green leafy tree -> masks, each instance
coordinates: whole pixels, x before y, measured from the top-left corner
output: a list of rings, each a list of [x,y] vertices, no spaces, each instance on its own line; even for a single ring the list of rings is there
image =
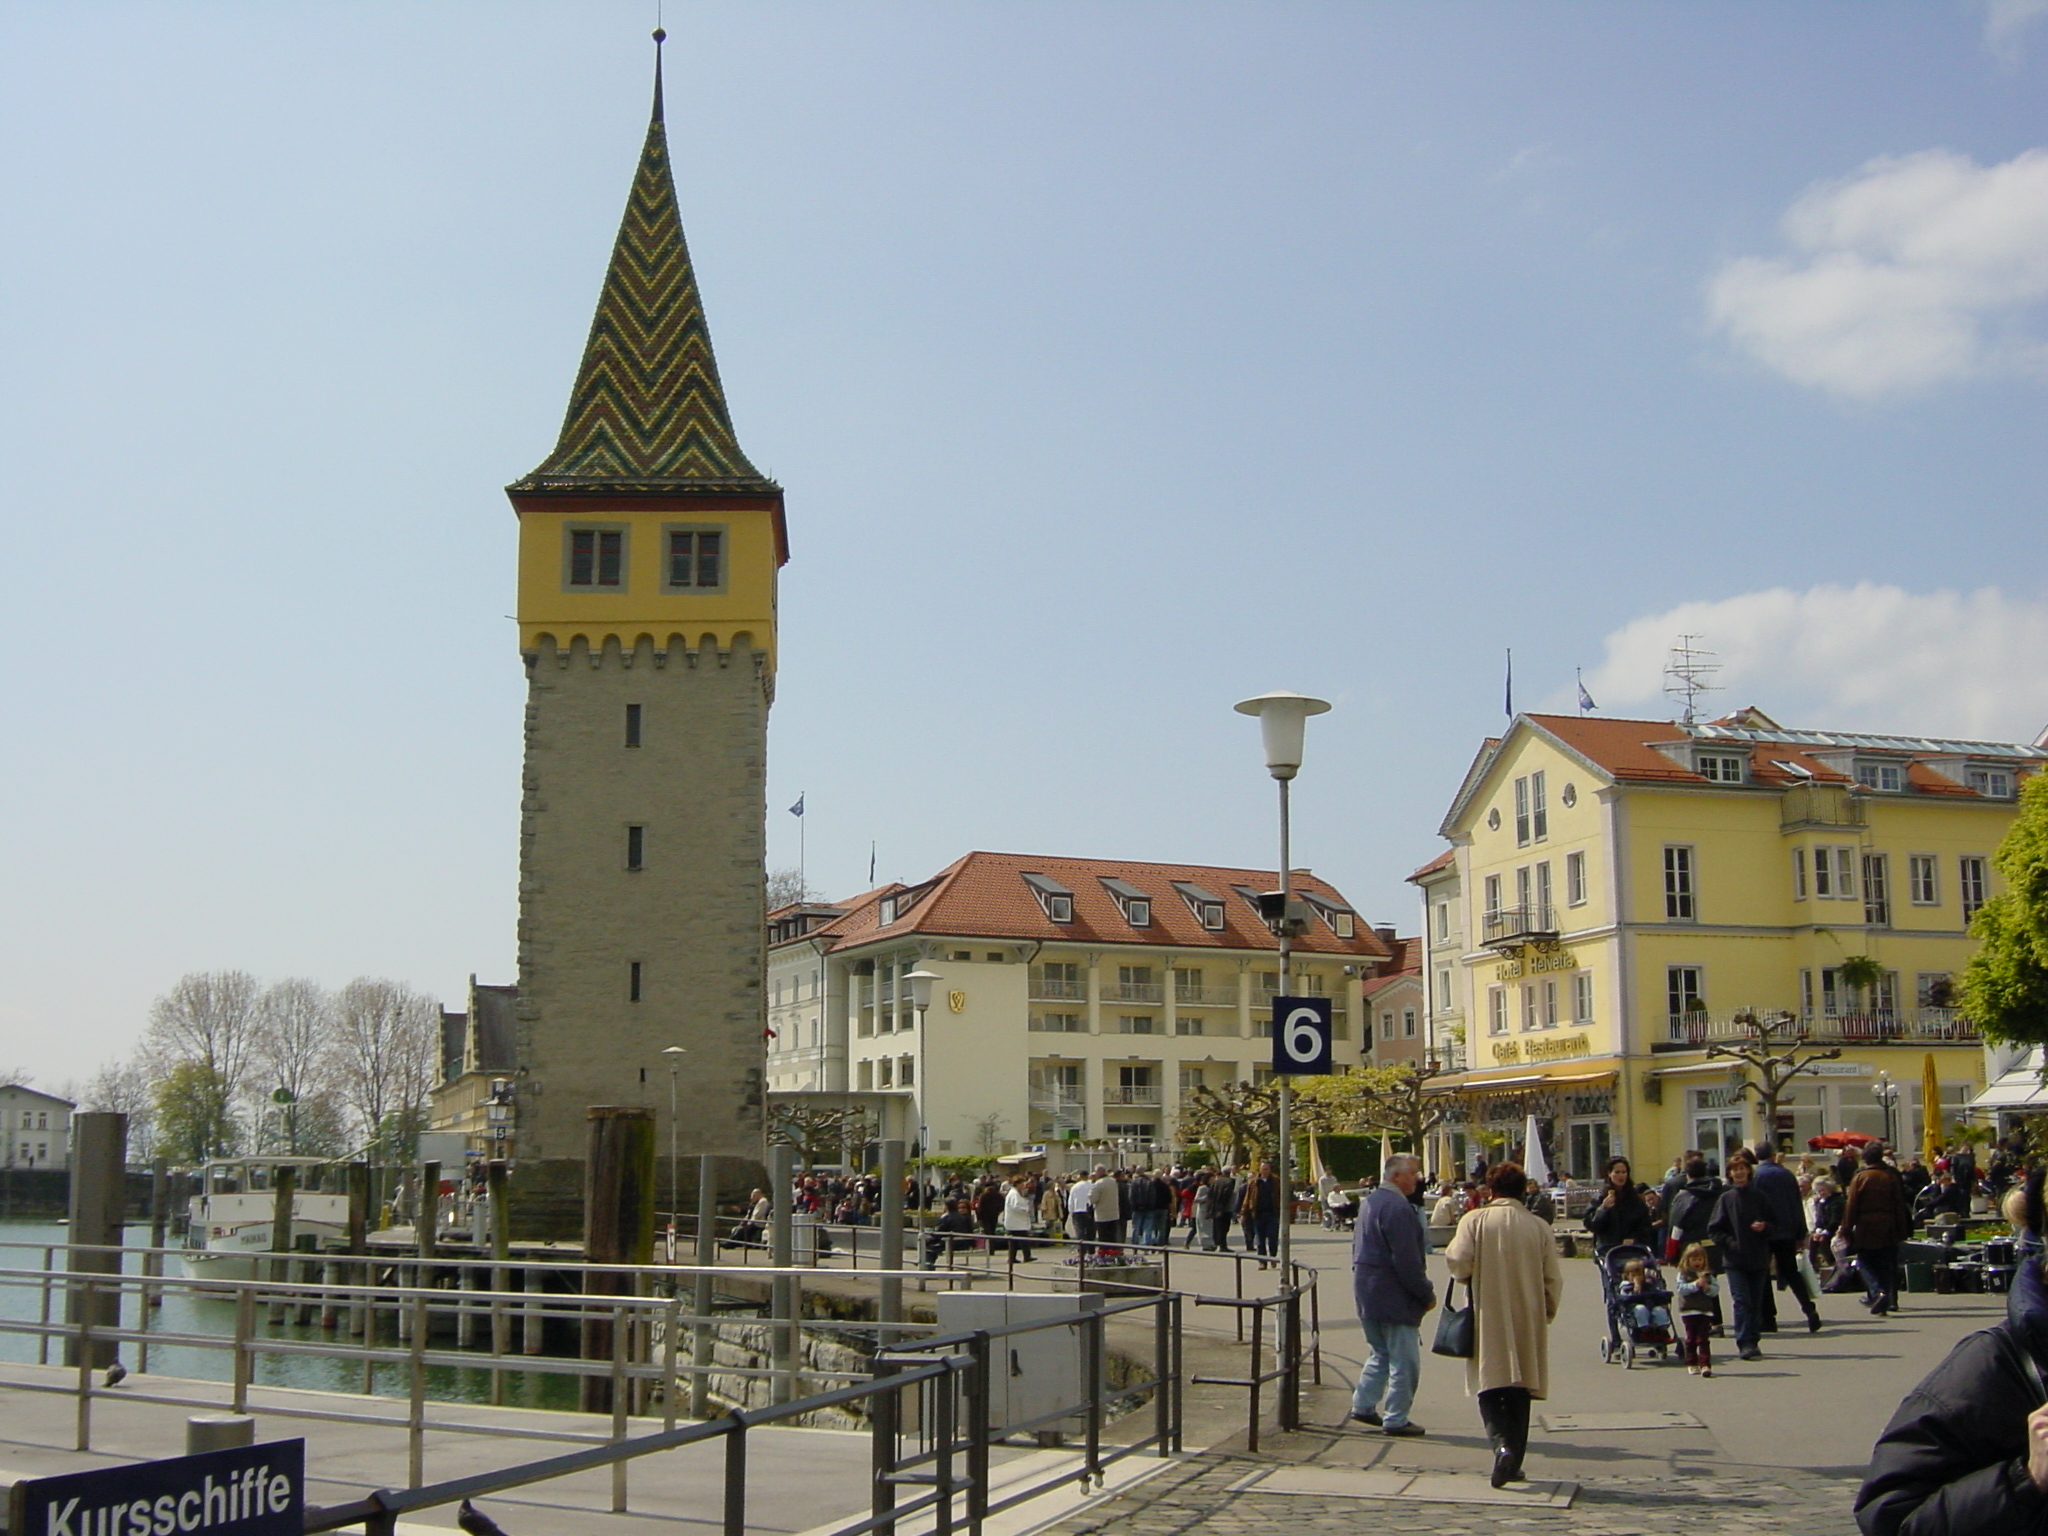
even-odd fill
[[[1959,990],[1961,1007],[1990,1040],[2022,1044],[2048,1044],[2048,773],[2035,773],[2021,790],[2017,817],[1993,858],[2007,888],[1980,908],[1970,926],[1979,946],[1964,970]]]
[[[1271,1081],[1259,1084],[1243,1082],[1216,1087],[1198,1085],[1183,1102],[1177,1127],[1183,1140],[1201,1140],[1223,1155],[1228,1166],[1244,1165],[1278,1146],[1278,1084]]]
[[[209,1157],[230,1155],[239,1149],[239,1129],[230,1109],[232,1096],[226,1081],[203,1061],[178,1062],[157,1080],[154,1117],[157,1144],[166,1156],[198,1164]]]

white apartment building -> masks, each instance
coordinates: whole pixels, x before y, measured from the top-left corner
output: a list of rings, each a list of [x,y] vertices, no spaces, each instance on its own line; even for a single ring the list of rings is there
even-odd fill
[[[75,1107],[70,1101],[18,1084],[0,1085],[0,1169],[64,1168],[69,1166],[70,1117]]]
[[[1279,883],[1274,871],[976,852],[917,885],[887,885],[842,904],[786,907],[769,915],[768,1084],[771,1093],[905,1092],[934,1154],[1003,1153],[1043,1145],[1058,1167],[1061,1146],[1079,1162],[1093,1149],[1177,1148],[1179,1105],[1196,1088],[1264,1078],[1271,1058],[1269,1001],[1279,989],[1277,942],[1259,915],[1256,897]],[[1308,932],[1294,943],[1293,990],[1332,998],[1338,1063],[1360,1063],[1368,1033],[1362,990],[1392,964],[1392,935],[1365,925],[1338,891],[1309,872],[1297,872],[1294,886],[1308,913]],[[925,1020],[918,1019],[907,976],[919,969],[936,976]]]

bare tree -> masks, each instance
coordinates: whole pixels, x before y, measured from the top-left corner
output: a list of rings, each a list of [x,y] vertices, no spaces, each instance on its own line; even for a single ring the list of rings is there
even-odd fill
[[[1817,1063],[1841,1056],[1840,1047],[1819,1048],[1800,1044],[1796,1037],[1780,1047],[1774,1036],[1795,1029],[1796,1022],[1792,1014],[1783,1012],[1772,1015],[1745,1014],[1737,1018],[1749,1031],[1752,1039],[1735,1045],[1710,1044],[1706,1051],[1707,1058],[1730,1057],[1761,1076],[1761,1084],[1744,1076],[1740,1090],[1757,1098],[1766,1139],[1777,1146],[1777,1108],[1785,1087],[1799,1075],[1818,1072]]]
[[[974,1131],[979,1149],[985,1157],[993,1158],[999,1152],[1002,1140],[1001,1131],[1007,1123],[1007,1117],[998,1111],[992,1111],[974,1122]]]
[[[254,1048],[260,997],[259,982],[245,971],[189,973],[153,1003],[141,1051],[156,1081],[166,1081],[173,1069],[184,1066],[198,1069],[184,1077],[205,1084],[204,1103],[191,1107],[197,1122],[196,1138],[210,1147],[225,1147],[235,1140],[232,1130],[233,1107],[243,1094]]]
[[[792,867],[767,871],[766,906],[769,911],[793,904],[814,902],[820,898],[820,893],[807,885],[800,870]]]
[[[1278,1145],[1278,1084],[1241,1082],[1216,1088],[1205,1085],[1196,1086],[1183,1102],[1178,1124],[1180,1136],[1202,1140],[1226,1158],[1231,1167],[1251,1161],[1250,1153],[1265,1153]]]
[[[155,1081],[148,1067],[138,1055],[125,1061],[113,1060],[103,1063],[80,1092],[79,1107],[87,1110],[122,1113],[128,1117],[127,1148],[130,1161],[146,1161],[155,1154]]]
[[[819,1160],[841,1161],[876,1138],[878,1130],[865,1108],[857,1105],[803,1105],[786,1103],[770,1104],[767,1117],[767,1139],[771,1144],[791,1146],[796,1150],[804,1177],[808,1177]]]
[[[418,1132],[424,1126],[426,1105],[440,1075],[440,1010],[438,1002],[398,982],[360,976],[341,989],[333,999],[340,1097],[357,1119],[364,1142],[380,1142],[382,1152],[396,1160],[410,1160]]]
[[[1298,1097],[1304,1126],[1321,1132],[1382,1134],[1405,1140],[1412,1151],[1420,1152],[1429,1133],[1446,1122],[1455,1108],[1455,1097],[1430,1086],[1445,1073],[1412,1061],[1354,1070],[1346,1074],[1304,1080]]]
[[[273,984],[263,992],[259,1005],[250,1079],[252,1094],[268,1102],[278,1090],[289,1096],[279,1107],[284,1148],[295,1155],[305,1149],[304,1130],[310,1129],[317,1101],[332,1092],[336,1075],[335,1011],[332,999],[317,983],[301,978],[290,978]]]

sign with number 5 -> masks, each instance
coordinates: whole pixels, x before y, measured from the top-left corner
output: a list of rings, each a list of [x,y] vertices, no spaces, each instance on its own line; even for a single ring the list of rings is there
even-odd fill
[[[1276,1075],[1326,1075],[1332,1071],[1332,1041],[1331,1000],[1326,997],[1291,997],[1277,996],[1272,999],[1274,1052],[1273,1070]]]

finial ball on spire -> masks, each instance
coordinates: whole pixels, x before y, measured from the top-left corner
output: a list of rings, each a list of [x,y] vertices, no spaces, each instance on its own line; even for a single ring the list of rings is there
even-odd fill
[[[658,46],[665,41],[667,34],[664,28],[658,27],[652,32],[652,37]]]

